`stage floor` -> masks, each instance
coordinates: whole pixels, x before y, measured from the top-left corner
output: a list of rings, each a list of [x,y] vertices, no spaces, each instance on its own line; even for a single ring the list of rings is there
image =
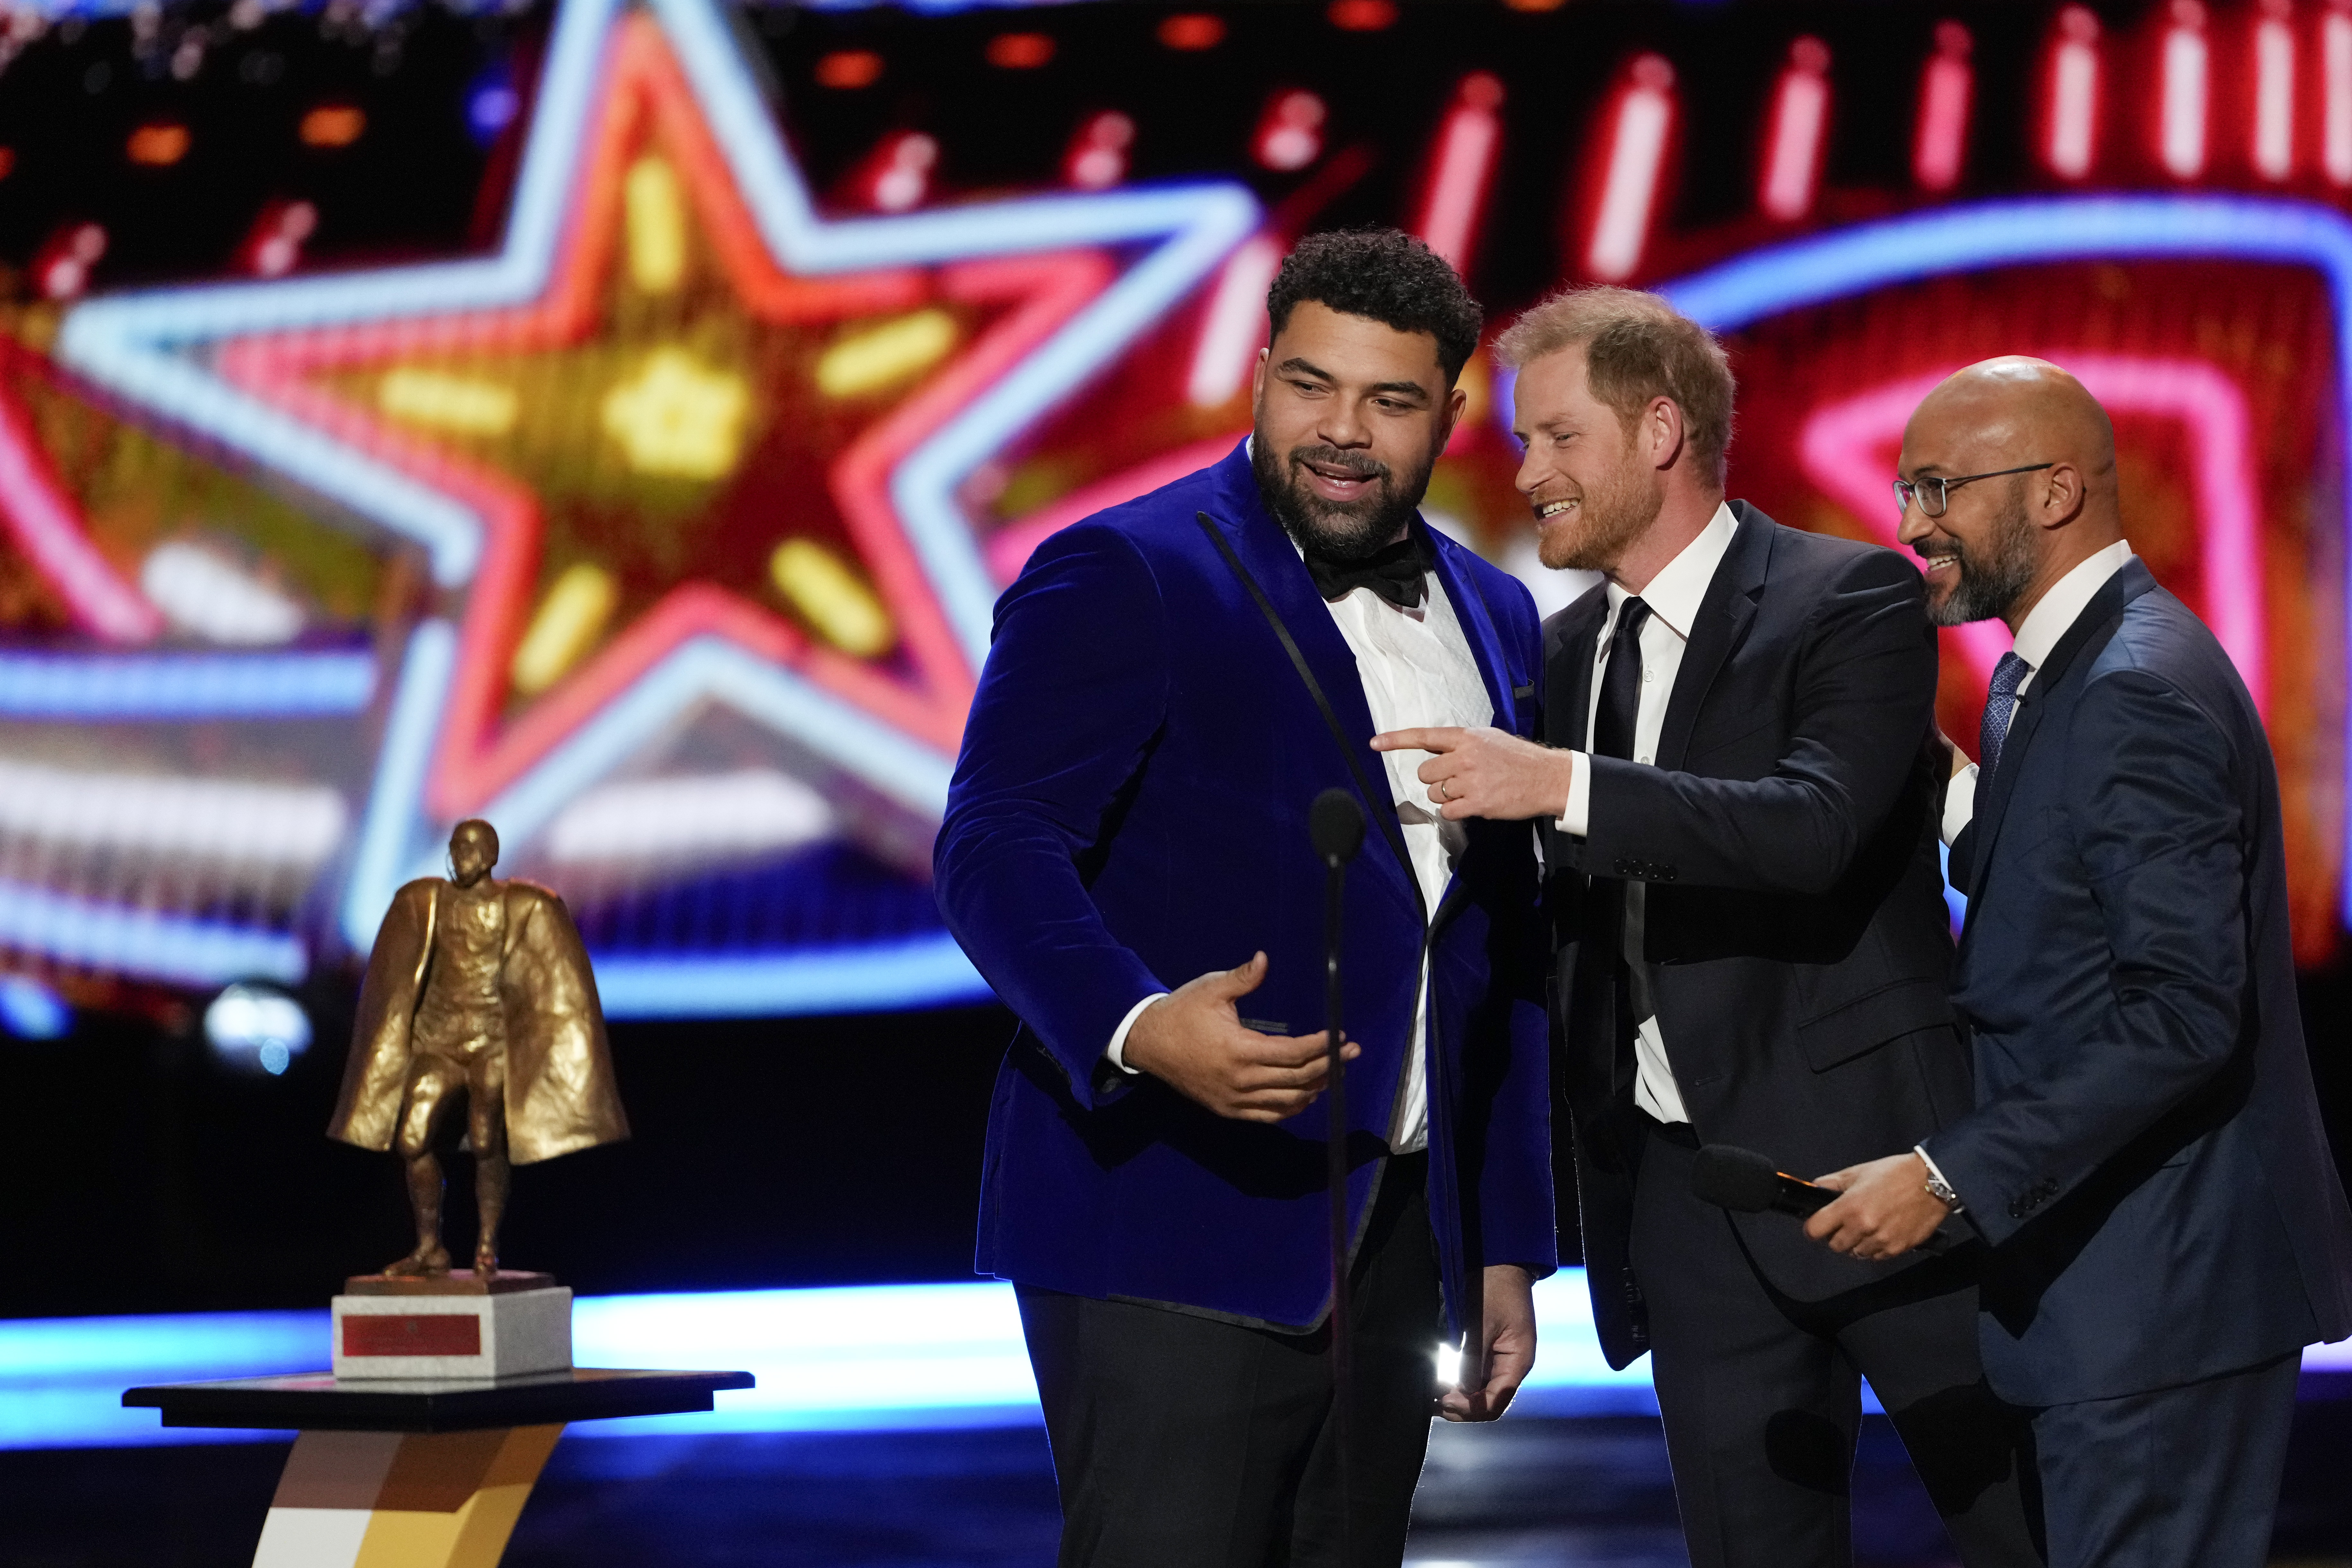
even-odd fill
[[[510,1568],[1048,1568],[1057,1517],[1043,1433],[1033,1426],[940,1431],[570,1438],[561,1444],[518,1528],[506,1560]],[[1491,1427],[1438,1427],[1419,1499],[1409,1562],[1432,1568],[1680,1568],[1684,1563],[1657,1422],[1640,1416],[1509,1420]],[[278,1444],[0,1452],[0,1568],[245,1568],[283,1457]],[[2352,1402],[2334,1379],[2305,1379],[2274,1559],[2280,1568],[2352,1568]],[[1856,1540],[1859,1568],[1941,1568],[1953,1561],[1926,1498],[1886,1423],[1872,1418],[1855,1467]]]

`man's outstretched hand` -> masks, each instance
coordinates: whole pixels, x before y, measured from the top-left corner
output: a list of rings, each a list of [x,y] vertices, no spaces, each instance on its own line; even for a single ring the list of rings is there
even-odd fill
[[[1370,743],[1375,751],[1416,750],[1436,753],[1416,770],[1440,816],[1450,820],[1475,816],[1501,821],[1557,817],[1566,809],[1573,766],[1571,752],[1549,748],[1493,727],[1465,728],[1446,727],[1401,730],[1376,735]]]
[[[1915,1152],[1870,1162],[1817,1178],[1816,1184],[1838,1191],[1843,1195],[1813,1214],[1804,1225],[1807,1235],[1836,1250],[1871,1262],[1895,1258],[1918,1247],[1936,1232],[1951,1210],[1927,1189],[1927,1168],[1918,1154]]]
[[[1537,1339],[1531,1278],[1525,1269],[1514,1265],[1491,1265],[1484,1268],[1484,1340],[1486,1349],[1486,1375],[1482,1387],[1444,1389],[1438,1398],[1437,1414],[1449,1422],[1483,1422],[1496,1419],[1507,1410],[1534,1364]]]
[[[1280,1121],[1309,1107],[1323,1090],[1328,1074],[1327,1034],[1286,1037],[1260,1034],[1241,1025],[1235,1002],[1262,984],[1269,963],[1263,951],[1238,968],[1202,975],[1142,1010],[1129,1032],[1122,1055],[1126,1065],[1160,1079],[1222,1117],[1261,1122]],[[1361,1048],[1351,1041],[1342,1045],[1342,1059],[1353,1060]]]

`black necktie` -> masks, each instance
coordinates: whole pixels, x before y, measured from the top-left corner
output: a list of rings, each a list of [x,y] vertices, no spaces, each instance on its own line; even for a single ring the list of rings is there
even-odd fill
[[[1309,547],[1305,552],[1305,560],[1319,593],[1327,601],[1339,599],[1357,587],[1366,587],[1402,609],[1418,607],[1424,597],[1424,576],[1433,564],[1433,554],[1416,531],[1409,531],[1405,538],[1359,562],[1328,557]]]
[[[1578,1003],[1570,1020],[1572,1050],[1580,1051],[1588,1081],[1608,1084],[1613,1103],[1626,1102],[1638,1070],[1633,1041],[1637,1026],[1630,971],[1624,960],[1625,881],[1604,874],[1594,874],[1590,882],[1575,991]],[[1641,598],[1630,597],[1620,606],[1601,677],[1601,689],[1593,717],[1589,755],[1632,759],[1643,674],[1640,636],[1652,611]],[[1595,1155],[1624,1162],[1631,1154],[1611,1136],[1596,1142]]]
[[[1640,637],[1652,611],[1639,596],[1629,596],[1620,608],[1604,669],[1601,692],[1593,721],[1591,753],[1631,761],[1637,724],[1643,669]]]

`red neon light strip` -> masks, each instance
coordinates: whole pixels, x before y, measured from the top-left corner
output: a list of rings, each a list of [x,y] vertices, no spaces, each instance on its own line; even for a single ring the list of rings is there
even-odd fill
[[[87,534],[79,510],[68,495],[25,410],[12,395],[0,389],[0,521],[40,574],[56,589],[79,626],[114,642],[149,642],[163,631],[162,616],[149,601],[119,575]]]

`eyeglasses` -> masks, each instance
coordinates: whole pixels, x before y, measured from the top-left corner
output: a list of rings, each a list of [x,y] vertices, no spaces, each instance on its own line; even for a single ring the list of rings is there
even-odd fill
[[[1898,513],[1907,510],[1916,498],[1924,517],[1940,518],[1948,509],[1949,490],[1979,479],[2042,470],[2055,467],[2055,462],[2045,462],[2001,470],[1952,478],[1934,477],[1916,480],[1895,479],[1891,482],[1898,505]]]

